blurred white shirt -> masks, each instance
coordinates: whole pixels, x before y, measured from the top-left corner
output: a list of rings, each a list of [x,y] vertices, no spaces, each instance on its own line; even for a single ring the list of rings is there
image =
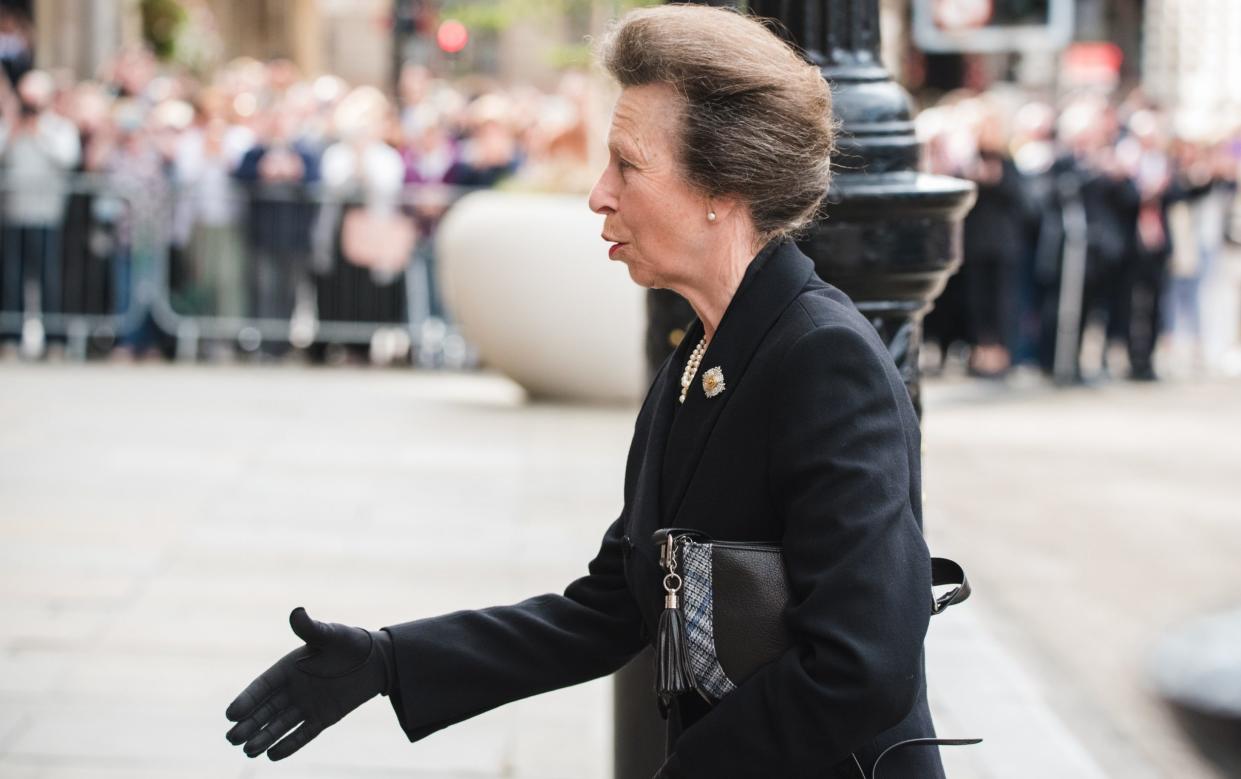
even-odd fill
[[[69,179],[80,158],[80,139],[77,129],[71,122],[51,112],[45,112],[38,119],[33,132],[14,135],[12,127],[0,127],[0,163],[8,180],[8,192],[5,198],[5,215],[9,223],[18,226],[57,226],[62,219]]]

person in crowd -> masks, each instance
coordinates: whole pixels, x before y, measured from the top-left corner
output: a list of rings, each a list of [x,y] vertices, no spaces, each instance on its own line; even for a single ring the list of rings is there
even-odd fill
[[[234,186],[233,175],[255,143],[252,130],[229,122],[223,95],[216,89],[206,89],[199,96],[194,125],[180,135],[173,160],[173,178],[176,189],[175,242],[187,250],[189,276],[186,286],[200,293],[188,300],[188,313],[199,313],[237,319],[248,314],[248,285],[239,222],[242,203]]]
[[[1113,109],[1095,98],[1072,101],[1061,115],[1058,128],[1063,151],[1050,171],[1055,183],[1050,219],[1044,219],[1038,247],[1042,330],[1039,361],[1044,371],[1062,381],[1082,381],[1085,376],[1081,360],[1082,339],[1088,326],[1098,322],[1109,338],[1121,337],[1128,314],[1123,285],[1125,262],[1130,252],[1137,218],[1138,194],[1126,168],[1118,162],[1114,150],[1117,128]],[[1100,367],[1100,375],[1107,369],[1104,362]]]
[[[924,166],[931,172],[974,180],[978,197],[963,226],[963,262],[923,321],[927,341],[937,347],[938,365],[927,365],[933,372],[943,370],[950,355],[963,353],[969,374],[990,378],[1004,378],[1013,362],[1012,351],[1017,338],[1020,299],[1018,286],[1030,206],[1026,184],[1011,158],[1003,108],[996,96],[960,91],[945,97],[940,104],[919,115],[918,132],[925,145]]]
[[[521,164],[522,158],[516,135],[510,121],[510,103],[500,94],[490,93],[479,97],[468,107],[466,117],[466,132],[458,160],[445,178],[448,183],[466,187],[492,187],[515,172]]]
[[[1013,364],[1038,365],[1040,329],[1040,234],[1051,229],[1044,223],[1051,218],[1062,218],[1054,206],[1056,180],[1051,171],[1057,156],[1055,138],[1056,112],[1050,105],[1041,101],[1029,101],[1014,113],[1012,138],[1010,144],[1014,164],[1020,175],[1028,212],[1018,246],[1021,254],[1018,282],[1018,323],[1013,358]]]
[[[970,370],[974,375],[995,378],[1005,376],[1012,362],[1010,347],[1015,337],[1018,312],[1017,284],[1024,227],[1028,212],[1025,187],[1007,148],[1007,135],[1000,108],[988,100],[975,100],[974,104],[977,153],[959,173],[977,184],[977,199],[963,225],[963,275],[966,281],[969,328],[971,336]]]
[[[416,114],[425,109],[436,110],[431,96],[438,85],[430,70],[424,66],[413,62],[407,62],[402,65],[398,78],[397,95],[399,102],[399,123],[407,131],[424,123]]]
[[[278,58],[265,63],[265,84],[273,99],[278,102],[285,103],[288,93],[304,81],[300,68],[292,61],[286,58]]]
[[[358,87],[339,103],[334,115],[336,133],[340,139],[326,150],[323,157],[323,180],[325,196],[332,207],[323,209],[316,230],[316,262],[319,315],[321,319],[397,324],[406,321],[408,305],[405,274],[418,240],[414,223],[403,209],[403,187],[406,169],[400,153],[384,140],[395,120],[390,103],[380,91],[372,87]],[[364,360],[365,347],[354,347],[352,357]],[[316,359],[322,359],[327,352],[316,351]]]
[[[64,267],[64,307],[66,312],[93,315],[108,315],[115,311],[112,286],[112,237],[94,217],[100,194],[97,189],[89,185],[90,177],[103,171],[112,145],[111,100],[98,82],[87,81],[74,85],[66,105],[66,116],[78,130],[81,152],[75,174],[83,177],[73,189],[67,200],[61,235]]]
[[[1129,360],[1129,378],[1136,381],[1151,381],[1157,378],[1154,368],[1154,352],[1162,327],[1162,308],[1166,285],[1171,242],[1167,213],[1170,204],[1181,197],[1180,189],[1175,187],[1174,168],[1165,150],[1165,141],[1159,117],[1153,111],[1141,110],[1131,116],[1128,125],[1130,135],[1119,144],[1113,156],[1126,177],[1108,182],[1105,203],[1124,215],[1115,226],[1107,225],[1098,231],[1100,239],[1122,234],[1126,238],[1128,261],[1122,286],[1126,315],[1123,321]],[[1123,232],[1130,224],[1134,224],[1135,230]]]
[[[331,143],[331,124],[315,94],[313,85],[308,82],[298,82],[290,87],[285,93],[281,103],[282,109],[292,117],[297,128],[296,135],[296,142],[299,147],[312,156],[321,160],[324,152]]]
[[[969,124],[959,116],[957,101],[946,97],[940,104],[922,111],[916,118],[916,130],[922,145],[922,165],[929,174],[956,175],[977,156],[976,137]],[[929,375],[938,374],[948,367],[949,355],[967,348],[972,336],[969,324],[967,283],[961,267],[947,279],[945,287],[923,319],[925,343],[935,347],[936,364],[925,363],[924,367]]]
[[[159,73],[159,65],[154,53],[146,46],[131,46],[121,50],[105,69],[104,76],[111,92],[119,99],[138,100],[144,109],[149,109],[155,101],[155,97],[149,89]]]
[[[592,105],[590,84],[582,73],[570,72],[561,78],[554,93],[546,95],[536,93],[529,98],[533,104],[531,120],[518,139],[526,156],[516,178],[521,187],[556,192],[582,189],[579,180],[589,172]]]
[[[1139,215],[1139,196],[1131,169],[1116,153],[1120,133],[1115,108],[1103,103],[1098,108],[1095,131],[1086,135],[1094,144],[1078,158],[1084,173],[1081,185],[1081,198],[1086,220],[1087,236],[1086,273],[1078,338],[1079,348],[1087,328],[1093,324],[1101,325],[1104,336],[1104,348],[1098,369],[1100,377],[1110,375],[1109,346],[1113,344],[1128,345],[1133,309],[1128,289],[1129,259],[1135,247],[1135,229]]]
[[[321,152],[337,140],[335,126],[335,115],[340,103],[349,92],[349,86],[344,80],[336,76],[328,74],[318,77],[310,87],[310,94],[313,99],[307,102],[306,109],[307,119],[303,126],[303,137],[307,142],[314,141]]]
[[[1170,303],[1167,320],[1178,354],[1191,370],[1201,373],[1218,362],[1218,349],[1208,349],[1208,294],[1217,282],[1219,256],[1223,245],[1227,218],[1233,193],[1227,164],[1220,145],[1179,136],[1172,142],[1170,150],[1176,173],[1174,187],[1183,197],[1168,208],[1168,225],[1172,242],[1167,299]]]
[[[409,315],[411,328],[416,328],[429,319],[444,319],[445,313],[438,291],[434,237],[440,220],[458,196],[460,190],[447,183],[448,177],[460,159],[459,145],[450,133],[447,121],[436,109],[426,105],[420,111],[406,112],[403,127],[406,140],[402,152],[405,169],[406,199],[405,208],[412,217],[417,230],[418,240],[410,270],[411,277],[406,280],[409,297]]]
[[[1241,312],[1241,287],[1235,276],[1236,260],[1241,251],[1241,200],[1238,196],[1238,175],[1241,171],[1241,124],[1230,130],[1220,132],[1207,152],[1213,172],[1211,176],[1212,184],[1199,222],[1200,250],[1204,254],[1199,292],[1201,316],[1201,338],[1204,368],[1211,375],[1226,375],[1241,372],[1241,352],[1238,348]]]
[[[447,122],[436,109],[427,106],[423,110],[407,113],[402,125],[404,143],[401,150],[405,171],[404,180],[406,184],[423,185],[441,185],[446,183],[449,175],[460,159],[459,143],[453,138]]]
[[[335,113],[335,129],[339,140],[324,151],[323,162],[324,187],[330,195],[342,197],[356,196],[364,206],[377,216],[387,216],[396,212],[401,201],[402,188],[406,175],[406,167],[400,153],[384,140],[392,120],[390,105],[382,93],[373,87],[358,87],[342,100]],[[360,266],[367,266],[372,258],[359,255],[345,258]]]
[[[318,211],[309,188],[321,181],[320,160],[298,143],[296,117],[278,104],[260,114],[257,144],[243,155],[234,172],[234,178],[244,186],[248,194],[246,244],[249,252],[248,297],[252,302],[251,314],[261,320],[291,320],[300,287],[305,281],[310,259],[312,228]],[[273,356],[284,353],[284,344],[264,342],[264,353]]]
[[[62,304],[62,261],[60,232],[71,175],[79,161],[81,151],[78,131],[71,122],[51,109],[56,94],[54,80],[46,71],[32,70],[24,74],[14,90],[4,76],[0,76],[0,170],[6,179],[3,195],[4,221],[0,234],[3,266],[0,276],[0,308],[17,313],[25,309],[27,282],[37,286],[39,311],[44,315],[60,313]],[[26,338],[29,347],[42,350],[44,339],[41,333]]]
[[[410,340],[415,346],[413,355],[418,364],[435,365],[441,356],[448,331],[444,324],[451,318],[445,308],[438,284],[438,265],[435,239],[439,222],[449,209],[468,189],[450,183],[449,178],[462,160],[460,129],[467,102],[464,96],[422,66],[408,63],[403,67],[398,93],[401,101],[400,126],[402,134],[401,153],[406,166],[404,209],[415,223],[417,239],[412,259],[406,271],[407,313]]]
[[[117,359],[149,359],[170,353],[168,344],[154,320],[153,310],[160,271],[158,264],[170,239],[171,207],[170,188],[166,170],[169,162],[155,142],[150,110],[144,101],[132,97],[115,103],[113,112],[114,140],[108,153],[105,165],[108,198],[96,208],[96,217],[112,223],[116,239],[114,265],[114,290],[117,313],[124,317],[116,354]]]

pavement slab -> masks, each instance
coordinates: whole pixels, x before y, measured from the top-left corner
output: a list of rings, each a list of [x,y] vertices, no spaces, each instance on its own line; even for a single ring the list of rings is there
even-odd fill
[[[248,760],[224,741],[224,706],[252,677],[297,643],[287,627],[288,610],[299,604],[321,619],[376,626],[563,589],[596,553],[600,534],[620,510],[621,480],[635,409],[530,403],[518,387],[500,377],[383,370],[131,365],[0,365],[0,777],[48,779],[178,777],[446,777],[450,779],[603,779],[611,774],[610,682],[602,680],[505,706],[409,745],[385,700],[371,702],[283,764]],[[927,645],[932,705],[943,736],[984,736],[981,746],[943,751],[953,779],[1215,777],[1187,746],[1145,685],[1144,654],[1162,631],[1201,611],[1233,604],[1241,587],[1241,523],[1236,522],[1241,439],[1220,432],[1241,429],[1241,399],[1236,381],[1054,391],[1042,386],[943,381],[926,384],[926,523],[933,550],[965,563],[977,592],[968,605],[934,619]]]

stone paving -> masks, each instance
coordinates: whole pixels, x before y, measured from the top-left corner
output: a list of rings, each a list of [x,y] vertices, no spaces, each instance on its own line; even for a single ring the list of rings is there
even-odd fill
[[[1009,398],[986,388],[932,388],[925,424],[926,521],[933,549],[967,562],[978,593],[971,616],[982,620],[1021,669],[1037,680],[1041,696],[1110,777],[1215,777],[1192,753],[1149,688],[1148,657],[1157,638],[1197,614],[1238,607],[1241,595],[1241,380],[1196,383],[1114,384],[1063,391],[1036,389]],[[983,776],[1011,777],[997,766]]]
[[[610,687],[604,680],[505,706],[410,746],[385,700],[369,703],[283,764],[249,760],[225,742],[223,708],[251,677],[296,643],[285,619],[298,603],[318,618],[373,626],[560,589],[580,573],[617,510],[633,410],[527,403],[515,386],[497,377],[289,368],[28,365],[0,363],[0,778],[47,779],[181,777],[352,777],[602,779],[610,775]],[[985,745],[944,753],[953,779],[1076,777],[1211,777],[1179,739],[1143,685],[1143,654],[1162,629],[1201,610],[1234,604],[1241,586],[1238,464],[1241,399],[1236,382],[1053,392],[1031,388],[1004,394],[985,384],[931,384],[927,394],[927,523],[934,550],[965,562],[978,593],[967,607],[935,619],[928,644],[933,706],[943,735],[983,735]]]

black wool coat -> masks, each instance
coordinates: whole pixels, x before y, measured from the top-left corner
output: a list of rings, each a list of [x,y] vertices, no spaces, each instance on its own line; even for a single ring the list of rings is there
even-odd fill
[[[782,543],[792,598],[785,620],[797,646],[753,675],[712,708],[683,695],[672,718],[669,773],[674,777],[858,778],[858,763],[868,771],[883,748],[904,739],[934,736],[927,704],[922,651],[932,600],[929,555],[921,532],[919,424],[900,374],[877,333],[843,293],[817,278],[811,261],[790,242],[772,242],[752,261],[702,360],[702,370],[720,367],[726,389],[710,399],[696,381],[683,405],[677,403],[682,367],[704,331],[697,321],[660,370],[639,413],[626,467],[623,510],[607,531],[587,573],[558,594],[541,595],[513,605],[461,612],[390,626],[399,680],[390,698],[410,741],[505,703],[613,673],[653,640],[663,602],[662,575],[651,533],[662,526],[698,529],[716,539]],[[944,776],[936,747],[907,747],[884,759],[882,777],[936,779]]]

